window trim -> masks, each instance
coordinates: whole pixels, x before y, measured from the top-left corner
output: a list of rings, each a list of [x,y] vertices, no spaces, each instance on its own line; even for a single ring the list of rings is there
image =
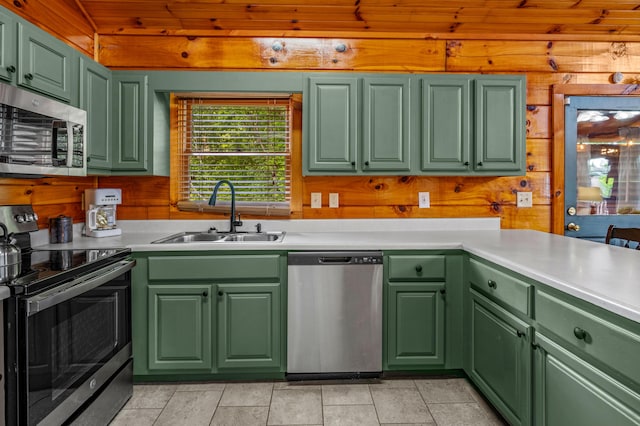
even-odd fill
[[[249,202],[236,202],[236,209],[237,213],[257,217],[271,217],[275,216],[293,218],[302,218],[302,163],[301,159],[302,131],[302,94],[294,93],[291,97],[290,171],[291,175],[290,188],[290,200],[286,209],[281,203],[266,203],[259,207]],[[224,203],[214,206],[209,206],[207,201],[185,201],[180,199],[180,170],[183,158],[181,154],[180,137],[178,129],[178,100],[187,96],[192,97],[198,96],[203,97],[204,93],[170,93],[170,218],[190,218],[202,215],[213,217],[223,215],[229,217],[229,205]],[[275,94],[248,94],[210,93],[210,97],[217,100],[228,99],[240,102],[242,97],[251,98],[264,98]]]

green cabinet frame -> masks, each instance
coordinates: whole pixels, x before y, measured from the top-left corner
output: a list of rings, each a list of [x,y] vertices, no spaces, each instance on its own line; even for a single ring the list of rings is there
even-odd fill
[[[278,369],[281,364],[280,331],[282,310],[281,310],[280,283],[216,284],[218,301],[217,318],[217,367],[219,371],[230,370],[242,370],[254,368],[269,368]]]
[[[336,171],[351,173],[355,172],[358,161],[359,132],[358,128],[359,104],[359,80],[354,77],[309,77],[307,95],[303,98],[305,115],[304,125],[307,136],[306,154],[303,159],[304,169],[309,172],[319,171],[323,172]]]
[[[530,336],[532,332],[531,326],[473,290],[470,290],[470,307],[468,329],[468,346],[466,350],[468,359],[466,368],[467,373],[485,395],[498,409],[511,425],[530,425],[532,417],[531,378],[532,374],[531,349]]]
[[[431,76],[420,78],[421,94],[421,161],[420,168],[421,172],[438,171],[455,171],[461,173],[465,173],[472,169],[470,164],[472,152],[471,91],[472,80],[468,78],[455,76]]]
[[[45,32],[33,26],[18,22],[18,55],[17,84],[77,105],[72,96],[78,92],[73,89],[77,83],[77,62],[79,53],[63,42],[51,36]]]
[[[392,283],[387,285],[386,333],[387,337],[386,344],[385,369],[390,370],[410,369],[414,370],[429,366],[444,366],[445,360],[445,306],[444,297],[445,283]]]
[[[16,44],[16,21],[13,15],[0,10],[0,79],[11,82],[14,80],[17,69]]]
[[[112,109],[113,125],[113,145],[112,170],[119,171],[131,171],[146,172],[148,168],[149,119],[148,115],[149,105],[148,78],[146,74],[137,73],[115,72],[113,76],[113,91],[114,97]]]
[[[80,57],[80,108],[87,111],[87,159],[89,172],[105,173],[111,170],[112,162],[112,72],[98,63],[87,58]]]
[[[182,283],[173,285],[148,285],[148,366],[150,370],[202,370],[209,371],[212,367],[212,339],[211,329],[212,315],[211,286],[206,284],[193,284]]]
[[[535,333],[535,417],[537,426],[569,425],[596,426],[604,425],[629,426],[640,424],[640,394],[614,379],[543,335]]]

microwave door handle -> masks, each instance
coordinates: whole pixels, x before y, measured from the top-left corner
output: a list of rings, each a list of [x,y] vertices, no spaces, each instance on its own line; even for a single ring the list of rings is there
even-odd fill
[[[74,133],[73,126],[72,122],[67,121],[66,126],[67,124],[67,150],[66,167],[71,168],[73,164],[73,151]]]
[[[75,279],[64,285],[64,289],[57,288],[43,293],[27,299],[27,316],[31,316],[43,310],[66,301],[105,284],[132,269],[136,265],[136,260],[125,260],[115,264],[118,266],[110,265],[88,275],[91,278],[83,277]]]

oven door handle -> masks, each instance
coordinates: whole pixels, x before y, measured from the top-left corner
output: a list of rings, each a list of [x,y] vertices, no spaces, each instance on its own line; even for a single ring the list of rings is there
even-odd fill
[[[26,300],[27,304],[27,316],[33,315],[43,310],[68,300],[107,283],[117,277],[132,269],[137,264],[135,260],[130,259],[118,262],[79,278],[77,278],[62,286],[40,294]]]

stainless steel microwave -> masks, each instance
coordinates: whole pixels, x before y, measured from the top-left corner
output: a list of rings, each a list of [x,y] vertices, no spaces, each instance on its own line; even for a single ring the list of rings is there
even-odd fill
[[[45,175],[86,176],[86,112],[82,110],[55,100],[38,95],[16,87],[0,83],[0,175]]]

